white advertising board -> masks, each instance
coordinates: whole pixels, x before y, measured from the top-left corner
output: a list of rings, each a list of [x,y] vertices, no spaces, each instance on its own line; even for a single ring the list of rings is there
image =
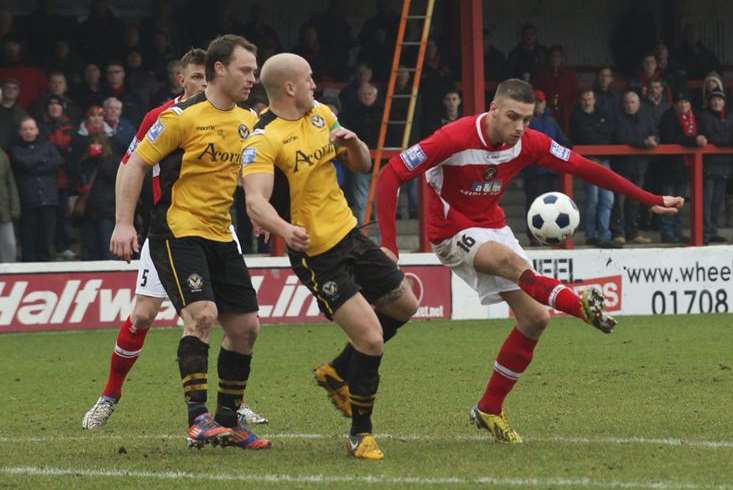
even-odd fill
[[[733,312],[733,246],[604,250],[600,249],[529,251],[528,254],[538,272],[561,280],[579,289],[592,285],[600,287],[605,297],[607,309],[615,315],[644,315],[718,313]],[[480,318],[509,318],[509,308],[504,303],[488,306],[480,305],[474,292],[457,277],[452,276],[453,318],[475,319]]]

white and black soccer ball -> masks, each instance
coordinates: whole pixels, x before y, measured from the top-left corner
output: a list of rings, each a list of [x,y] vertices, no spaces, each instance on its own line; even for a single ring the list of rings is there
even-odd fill
[[[580,221],[579,209],[570,197],[560,192],[550,192],[541,195],[534,200],[527,214],[527,220],[528,228],[536,239],[545,244],[556,245],[572,237]]]

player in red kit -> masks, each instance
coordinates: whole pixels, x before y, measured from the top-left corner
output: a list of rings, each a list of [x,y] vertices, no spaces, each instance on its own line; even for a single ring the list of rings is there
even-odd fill
[[[83,429],[93,430],[102,427],[112,414],[121,397],[122,387],[129,372],[140,354],[147,334],[167,295],[159,279],[149,251],[147,239],[140,252],[140,257],[133,310],[130,316],[120,327],[114,350],[111,359],[107,382],[99,398],[83,417],[82,424]],[[151,110],[146,114],[122,160],[119,171],[124,171],[124,167],[128,159],[156,121],[161,113],[176,104],[202,92],[206,86],[205,73],[205,51],[201,49],[192,49],[181,58],[183,94]],[[238,412],[243,421],[256,424],[267,423],[267,419],[254,412],[243,402]],[[152,172],[153,202],[157,202],[160,197],[159,166],[155,165]],[[232,232],[235,239],[237,235]]]
[[[506,301],[514,313],[517,323],[499,351],[490,380],[480,401],[470,411],[471,420],[478,428],[488,430],[498,442],[521,443],[521,438],[509,425],[503,410],[504,400],[531,361],[535,346],[551,317],[547,305],[580,319],[606,333],[610,333],[617,322],[603,311],[603,297],[595,288],[587,288],[580,296],[556,279],[537,274],[532,268],[526,254],[508,226],[499,202],[509,183],[526,165],[534,163],[558,172],[570,173],[591,183],[624,194],[645,204],[658,214],[674,214],[685,204],[682,197],[658,196],[645,191],[611,171],[558,144],[545,135],[527,127],[533,115],[534,95],[532,87],[524,81],[512,79],[500,83],[488,112],[460,119],[437,130],[434,134],[392,158],[380,176],[377,191],[377,211],[383,247],[397,254],[395,231],[395,213],[398,188],[403,183],[423,174],[429,185],[428,235],[441,262],[450,268],[477,292],[482,303],[486,305]]]

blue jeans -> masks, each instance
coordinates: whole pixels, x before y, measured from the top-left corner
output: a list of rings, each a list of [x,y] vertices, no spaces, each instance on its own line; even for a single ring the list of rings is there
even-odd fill
[[[586,239],[597,239],[601,241],[607,241],[611,239],[610,222],[611,211],[614,203],[614,195],[612,191],[600,188],[594,185],[586,183],[585,190],[584,229],[585,229]],[[608,160],[602,160],[597,162],[606,168],[610,167]]]
[[[355,217],[357,218],[359,227],[363,224],[365,208],[372,176],[371,172],[365,173],[354,172],[346,169],[344,185],[347,201]]]

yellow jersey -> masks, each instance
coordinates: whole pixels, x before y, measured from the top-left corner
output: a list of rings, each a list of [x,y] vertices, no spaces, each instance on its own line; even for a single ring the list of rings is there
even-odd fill
[[[305,253],[311,257],[330,250],[355,227],[357,222],[338,184],[335,167],[332,162],[339,152],[330,140],[330,131],[340,126],[337,118],[325,104],[317,104],[299,120],[288,120],[278,117],[268,109],[262,113],[251,136],[244,142],[242,176],[257,173],[275,173],[275,185],[273,191],[273,201],[280,201],[286,196],[284,209],[277,209],[282,217],[295,225],[305,228],[310,237],[310,244]]]
[[[241,171],[242,157],[242,144],[249,135],[258,118],[253,111],[236,106],[229,110],[218,110],[207,100],[205,94],[201,93],[164,111],[134,151],[148,165],[160,164],[153,172],[159,171],[160,198],[153,210],[150,231],[151,237],[201,237],[212,241],[225,242],[232,241],[230,208]]]

